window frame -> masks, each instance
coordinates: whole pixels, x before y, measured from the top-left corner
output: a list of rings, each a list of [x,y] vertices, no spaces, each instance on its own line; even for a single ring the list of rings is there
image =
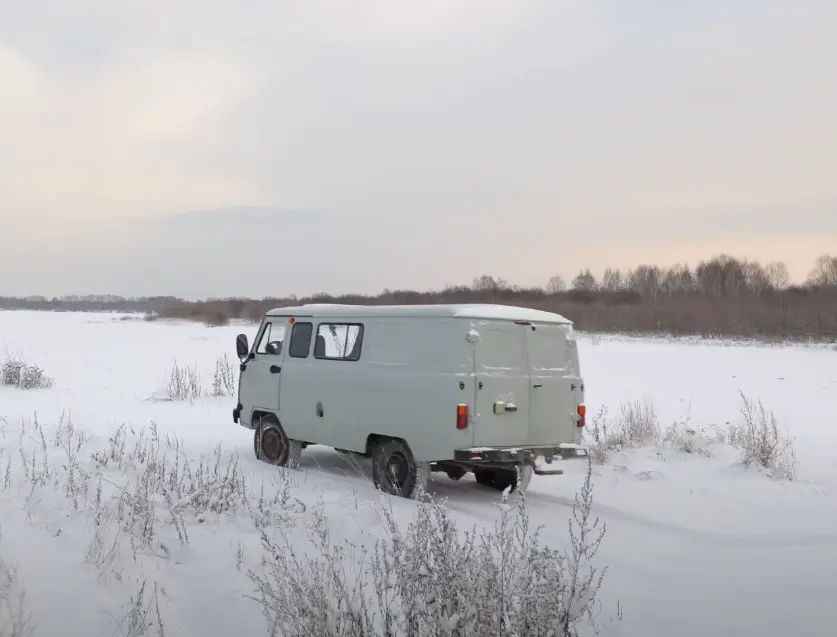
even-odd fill
[[[312,342],[315,342],[315,329],[313,321],[295,321],[291,330],[288,349],[288,357],[302,360],[306,359],[310,356],[312,348]],[[304,355],[297,355],[293,353],[293,346],[296,327],[300,325],[307,325],[311,327],[308,339],[308,343]]]
[[[314,337],[314,356],[315,360],[354,362],[358,362],[361,358],[363,354],[365,329],[364,323],[353,322],[331,321],[326,321],[317,323],[316,331]],[[316,340],[320,334],[320,327],[329,325],[339,327],[359,327],[358,339],[360,340],[360,349],[356,358],[342,357],[318,356],[316,352]]]
[[[265,351],[259,351],[262,342],[269,329],[270,333],[268,337],[272,336],[273,331],[272,329],[274,325],[280,323],[274,317],[265,322],[257,336],[253,351],[254,355],[259,356],[264,356],[279,357],[283,356],[285,349],[285,338],[281,341],[282,345],[282,349],[278,354]],[[284,336],[287,337],[287,327],[284,327]],[[265,344],[265,346],[273,341],[268,340]]]

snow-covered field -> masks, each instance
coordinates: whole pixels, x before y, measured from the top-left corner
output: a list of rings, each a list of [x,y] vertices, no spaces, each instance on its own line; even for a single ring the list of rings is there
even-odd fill
[[[9,567],[14,564],[37,635],[139,635],[138,615],[128,612],[144,581],[142,608],[153,607],[143,621],[155,621],[157,604],[168,635],[267,635],[267,625],[259,604],[245,596],[255,591],[247,570],[260,571],[263,550],[257,528],[285,525],[293,543],[310,533],[299,519],[322,510],[333,538],[366,546],[386,533],[381,506],[406,523],[415,516],[416,502],[381,497],[359,468],[326,448],[308,448],[297,472],[283,472],[253,459],[251,433],[231,422],[232,398],[205,396],[191,402],[157,401],[174,364],[196,366],[210,394],[218,356],[234,356],[234,334],[245,330],[252,338],[255,326],[208,328],[201,325],[123,320],[114,315],[0,312],[0,346],[41,367],[55,382],[50,389],[0,388],[0,555]],[[793,439],[799,465],[797,482],[772,479],[757,469],[740,466],[736,449],[712,443],[709,455],[684,453],[667,446],[613,452],[607,465],[594,466],[594,511],[608,527],[594,564],[608,568],[596,607],[600,632],[606,635],[704,637],[708,635],[808,636],[832,634],[837,618],[837,352],[828,346],[764,347],[581,336],[580,346],[589,415],[605,405],[613,416],[626,402],[649,399],[664,425],[687,417],[694,428],[724,427],[739,420],[740,390],[772,410]],[[544,525],[543,540],[553,548],[565,547],[574,498],[584,479],[585,462],[568,463],[566,476],[534,477],[525,498],[532,525]],[[460,528],[495,524],[500,515],[500,494],[477,487],[470,476],[457,483],[435,473],[433,490],[447,502]],[[162,515],[143,510],[142,490],[168,495],[156,503]],[[239,454],[232,478],[229,453]],[[227,492],[232,483],[247,494]],[[0,604],[0,636],[5,634]]]

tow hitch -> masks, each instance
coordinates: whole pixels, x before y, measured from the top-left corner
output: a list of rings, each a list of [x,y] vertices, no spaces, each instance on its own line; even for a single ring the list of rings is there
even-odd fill
[[[561,446],[553,456],[540,456],[535,459],[534,472],[537,475],[562,475],[565,470],[557,468],[550,468],[556,457],[562,460],[566,460],[589,457],[587,450],[579,446]]]

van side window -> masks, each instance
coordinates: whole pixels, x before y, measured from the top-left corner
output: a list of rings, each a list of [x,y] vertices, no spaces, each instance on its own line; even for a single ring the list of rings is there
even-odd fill
[[[306,322],[301,323],[297,322],[292,329],[291,339],[289,349],[289,356],[295,358],[307,358],[309,354],[313,331],[313,324]]]
[[[363,325],[357,324],[319,324],[314,351],[315,358],[322,359],[356,361],[360,359],[363,335]]]
[[[281,355],[285,337],[285,326],[284,322],[270,322],[266,323],[257,347],[256,353],[264,355]]]

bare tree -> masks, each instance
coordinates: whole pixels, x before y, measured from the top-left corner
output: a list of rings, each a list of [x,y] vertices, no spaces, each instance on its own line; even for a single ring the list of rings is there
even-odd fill
[[[546,287],[546,291],[550,294],[554,294],[566,290],[566,283],[564,279],[559,275],[553,275],[549,280]]]
[[[604,273],[602,280],[601,289],[610,292],[615,292],[624,289],[625,284],[622,273],[619,269],[614,270],[610,268],[607,268]]]
[[[661,287],[663,293],[669,296],[673,296],[692,293],[695,287],[694,279],[688,265],[682,264],[675,264],[664,273]]]
[[[509,284],[504,278],[498,278],[488,275],[483,275],[474,280],[472,287],[474,290],[489,293],[489,297],[493,299],[497,298],[500,292],[509,289]]]
[[[655,299],[660,289],[660,284],[662,277],[662,273],[659,267],[648,265],[639,265],[631,274],[628,285],[631,290],[636,292],[646,299]]]
[[[597,289],[597,284],[596,279],[589,269],[580,272],[573,280],[572,287],[577,290],[583,290],[592,291]]]
[[[814,268],[809,275],[808,282],[811,285],[823,287],[830,287],[837,286],[837,257],[826,254],[818,257]]]
[[[758,294],[772,287],[770,278],[762,265],[756,261],[745,261],[743,265],[743,270],[747,289],[752,292]]]
[[[771,286],[774,289],[780,290],[785,288],[789,285],[790,279],[788,269],[785,263],[778,261],[772,261],[765,266],[765,271]]]
[[[743,262],[728,255],[722,254],[698,265],[696,272],[696,278],[698,287],[703,295],[715,298],[721,298],[733,296],[737,296],[743,288],[747,288]]]

